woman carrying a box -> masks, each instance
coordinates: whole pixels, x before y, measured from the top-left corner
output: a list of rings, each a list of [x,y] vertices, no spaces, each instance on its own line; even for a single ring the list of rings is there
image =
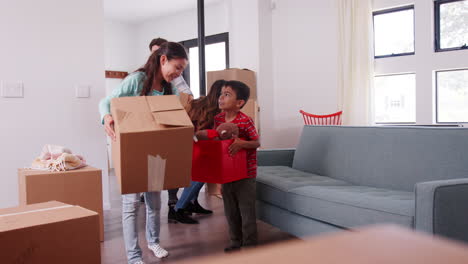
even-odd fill
[[[182,45],[172,42],[166,42],[160,46],[160,48],[150,56],[146,64],[141,68],[126,77],[119,86],[115,88],[111,94],[100,101],[99,108],[102,122],[104,125],[106,133],[113,140],[117,139],[113,128],[114,121],[110,112],[110,102],[112,98],[130,96],[153,96],[178,94],[178,89],[174,86],[170,82],[179,77],[188,64],[188,57],[185,49]],[[124,240],[128,262],[130,264],[143,264],[141,249],[138,244],[137,215],[140,197],[138,193],[122,195],[122,219]],[[154,253],[156,257],[161,258],[168,256],[168,252],[159,245],[160,219],[160,213],[161,203],[160,192],[145,192],[144,196],[146,204],[146,237],[148,244],[148,248]]]

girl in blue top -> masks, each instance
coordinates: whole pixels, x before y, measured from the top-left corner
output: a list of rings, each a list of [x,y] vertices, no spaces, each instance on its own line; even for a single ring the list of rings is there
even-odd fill
[[[115,141],[114,121],[110,112],[110,102],[112,98],[128,96],[150,96],[178,94],[177,90],[170,82],[179,77],[188,64],[188,57],[185,49],[182,45],[172,42],[168,42],[161,45],[159,49],[150,56],[146,64],[135,72],[126,77],[120,85],[108,96],[100,101],[99,107],[101,118],[108,136]],[[140,199],[139,194],[126,194],[122,196],[122,220],[124,240],[128,262],[130,264],[143,264],[141,249],[138,244],[137,215]],[[161,258],[168,256],[168,252],[159,245],[160,219],[160,211],[161,203],[160,192],[145,192],[144,196],[146,204],[146,237],[148,244],[148,248],[154,253],[156,257]]]

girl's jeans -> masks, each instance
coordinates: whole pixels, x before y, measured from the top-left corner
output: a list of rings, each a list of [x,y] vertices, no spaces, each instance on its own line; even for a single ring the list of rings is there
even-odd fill
[[[128,263],[133,263],[142,259],[141,249],[138,243],[137,216],[140,203],[140,196],[139,192],[134,194],[128,194],[122,195],[122,217],[123,233]],[[143,192],[146,206],[146,238],[148,245],[157,244],[159,243],[160,224],[160,215],[161,201],[160,192]]]

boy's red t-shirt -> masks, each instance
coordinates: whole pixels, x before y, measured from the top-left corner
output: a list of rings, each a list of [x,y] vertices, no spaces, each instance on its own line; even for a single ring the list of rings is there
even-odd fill
[[[237,125],[239,129],[239,138],[249,141],[258,140],[259,136],[257,132],[253,121],[250,117],[239,111],[235,119],[230,122]],[[247,164],[248,178],[255,178],[257,174],[257,151],[254,149],[247,150]],[[225,111],[215,116],[214,121],[214,130],[221,124],[226,122],[225,115]]]

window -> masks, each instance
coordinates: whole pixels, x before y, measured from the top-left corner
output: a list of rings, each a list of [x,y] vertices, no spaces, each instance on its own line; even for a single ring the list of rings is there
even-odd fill
[[[435,51],[442,51],[468,49],[468,1],[458,0],[438,0],[434,1],[435,33]]]
[[[223,33],[205,37],[205,70],[210,71],[223,70],[229,67],[229,48],[228,33]],[[189,85],[194,95],[194,98],[198,98],[203,93],[199,85],[199,64],[198,43],[196,38],[191,40],[180,42],[189,50],[189,58],[190,64],[183,73],[184,78]]]
[[[376,76],[374,80],[375,95],[374,99],[375,111],[375,123],[416,123],[416,89],[415,74],[400,74],[394,75]]]
[[[468,122],[468,69],[460,69],[462,70],[436,71],[436,95],[437,123],[457,123]]]
[[[379,58],[395,56],[410,55],[415,54],[414,43],[414,6],[406,6],[408,7],[403,7],[373,12],[374,28],[374,42],[375,58]]]

